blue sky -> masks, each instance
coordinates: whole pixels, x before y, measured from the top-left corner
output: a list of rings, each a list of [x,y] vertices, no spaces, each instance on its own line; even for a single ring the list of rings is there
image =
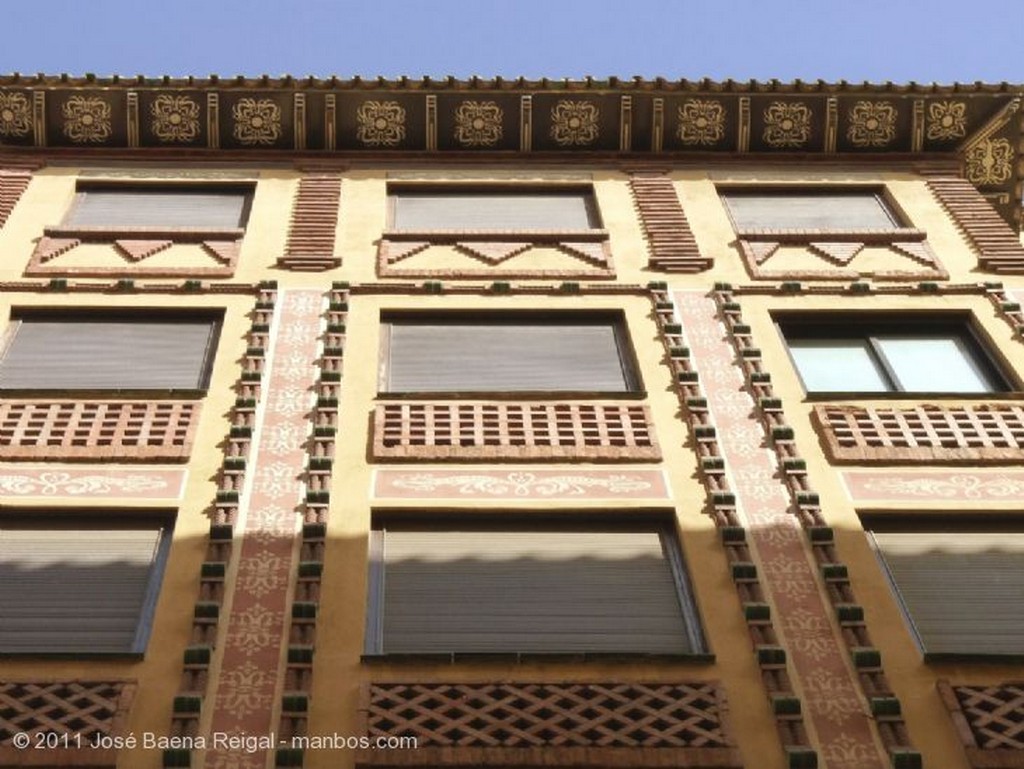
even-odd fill
[[[398,76],[606,77],[610,75],[679,78],[886,81],[950,82],[997,81],[1024,82],[1018,22],[1012,1],[978,6],[950,0],[720,0],[713,2],[690,0],[395,0],[388,2],[333,0],[172,0],[48,0],[44,3],[7,3],[2,12],[5,34],[0,53],[0,73],[193,75]]]

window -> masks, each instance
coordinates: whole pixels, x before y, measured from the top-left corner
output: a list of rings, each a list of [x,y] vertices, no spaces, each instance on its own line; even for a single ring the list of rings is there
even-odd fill
[[[851,315],[845,318],[816,316],[782,321],[780,327],[807,392],[836,392],[987,393],[1008,391],[1007,382],[963,320],[937,318],[929,320],[897,319],[881,321]]]
[[[206,388],[219,332],[219,322],[208,314],[172,314],[156,312],[24,312],[15,315],[0,366],[0,390],[30,389],[35,390],[91,389],[142,390],[196,390]]]
[[[615,530],[572,530],[562,527],[488,527],[475,524],[442,531],[400,527],[374,531],[371,543],[371,603],[368,619],[367,652],[371,654],[408,653],[622,653],[700,654],[705,649],[674,535],[658,528],[622,528]]]
[[[72,516],[55,517],[34,513],[29,517],[0,518],[0,653],[141,653],[145,647],[170,539],[167,522],[112,518],[82,520]]]
[[[512,312],[486,315],[455,313],[424,315],[393,315],[385,318],[385,348],[382,390],[387,393],[530,392],[575,392],[620,393],[639,391],[640,386],[622,315],[583,313],[560,313],[545,315]]]
[[[901,226],[898,218],[884,200],[882,192],[876,189],[846,190],[828,189],[788,189],[770,190],[724,190],[721,195],[737,231],[765,229],[776,230],[894,230]]]
[[[866,522],[869,534],[916,637],[926,654],[1020,655],[1024,649],[1024,536],[1019,527],[1009,527],[1004,523],[983,523],[972,527],[932,518],[922,518],[912,523]]]
[[[390,191],[391,225],[392,230],[489,230],[549,230],[564,231],[596,229],[600,226],[590,188],[470,188],[460,187],[456,189],[394,189]]]
[[[65,229],[84,228],[138,229],[153,228],[186,228],[198,230],[220,230],[245,228],[252,192],[252,188],[184,185],[165,186],[89,185],[79,187],[74,203],[62,225]]]

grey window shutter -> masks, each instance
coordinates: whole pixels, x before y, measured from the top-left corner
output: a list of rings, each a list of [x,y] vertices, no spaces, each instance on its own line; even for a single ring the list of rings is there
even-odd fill
[[[576,391],[593,392],[622,392],[634,389],[632,373],[620,348],[617,324],[525,323],[435,324],[394,322],[390,331],[390,361],[387,390],[393,392]]]
[[[579,653],[687,653],[697,651],[691,646],[673,573],[658,532],[442,531],[387,531],[384,537],[383,620],[383,652],[388,653],[466,652]]]
[[[936,654],[1020,655],[1024,650],[1024,534],[1003,532],[916,532],[874,532],[873,537],[900,597],[926,653]]]
[[[852,193],[813,193],[782,192],[765,194],[726,193],[722,196],[738,230],[759,229],[823,229],[842,230],[893,229],[900,226],[874,192]]]
[[[237,190],[151,189],[87,189],[78,192],[75,202],[64,223],[68,227],[173,227],[204,229],[226,229],[243,227],[247,194]]]
[[[0,529],[0,652],[140,652],[149,618],[146,609],[153,579],[158,581],[162,532],[159,527],[132,529],[104,529],[101,525],[87,528]]]
[[[525,192],[517,194],[492,192],[458,193],[401,191],[392,194],[394,216],[393,229],[400,230],[584,230],[594,228],[591,196],[585,192]]]
[[[65,321],[26,317],[17,324],[13,338],[0,365],[0,389],[200,389],[206,386],[206,373],[216,339],[217,323],[211,319],[163,321],[90,318]]]

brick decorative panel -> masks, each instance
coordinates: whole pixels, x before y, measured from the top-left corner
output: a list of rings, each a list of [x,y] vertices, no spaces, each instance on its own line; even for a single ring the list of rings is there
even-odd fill
[[[679,200],[672,180],[663,173],[635,173],[630,175],[630,184],[650,250],[649,267],[658,271],[692,273],[708,269],[714,260],[701,254]]]
[[[330,173],[318,174],[310,173],[301,178],[294,207],[284,256],[278,260],[279,265],[293,270],[306,271],[321,271],[339,266],[342,260],[334,254],[335,234],[339,213],[341,179],[339,175]]]
[[[31,179],[31,174],[26,171],[20,171],[0,169],[0,227],[3,227],[21,196],[27,188]]]
[[[89,747],[98,736],[120,736],[135,692],[136,684],[122,681],[106,682],[75,681],[50,683],[10,682],[0,682],[0,766],[25,766],[114,767],[116,760],[115,750]],[[36,735],[66,736],[69,745],[45,749],[17,747],[13,744],[14,736],[24,732],[34,740]]]
[[[983,500],[990,503],[1000,502],[1017,504],[1024,496],[1024,472],[1009,470],[1002,472],[980,472],[966,471],[958,468],[941,471],[894,470],[858,471],[843,472],[841,476],[851,499],[856,502],[906,501],[943,502],[966,502]]]
[[[171,500],[180,499],[183,492],[187,473],[185,469],[148,468],[136,470],[114,469],[93,466],[82,468],[47,465],[28,465],[19,463],[0,465],[0,499],[41,497],[46,498]]]
[[[456,765],[613,766],[666,766],[740,767],[740,760],[727,728],[727,706],[720,688],[713,682],[659,684],[418,684],[394,683],[370,685],[365,696],[366,729],[368,736],[415,736],[417,751],[365,751],[357,756],[357,765],[399,762],[420,765],[440,765],[441,754]]]
[[[738,233],[740,249],[750,275],[755,278],[774,280],[854,280],[865,278],[896,280],[947,279],[949,275],[927,242],[925,231],[911,228],[901,228],[894,230],[746,230]],[[816,267],[785,267],[786,251],[794,248],[802,259],[812,258],[818,263]],[[875,259],[885,255],[888,269],[866,268],[856,260],[862,255]]]
[[[187,461],[200,411],[199,402],[171,401],[2,400],[0,404],[0,458],[16,460],[57,459]]]
[[[941,697],[952,719],[962,743],[970,766],[988,769],[1018,769],[1024,765],[1024,682],[1011,682],[992,685],[951,685],[948,681],[940,680],[937,685]]]
[[[572,232],[538,230],[530,231],[515,230],[501,231],[468,230],[460,231],[387,231],[378,242],[377,272],[382,277],[482,278],[487,279],[510,278],[535,279],[582,278],[601,279],[616,276],[607,231],[595,229]],[[466,259],[460,266],[409,266],[404,262],[435,247],[449,247]],[[566,262],[562,267],[544,266],[538,257],[530,268],[517,265],[515,258],[525,254],[535,257],[534,249],[552,249]]]
[[[381,460],[525,460],[578,459],[631,461],[658,460],[660,453],[647,407],[638,405],[567,403],[469,403],[461,402],[399,402],[377,404],[374,417],[373,458]]]
[[[949,406],[926,405],[908,408],[868,408],[852,406],[819,405],[815,407],[814,415],[821,429],[831,458],[840,462],[1019,462],[1024,460],[1024,407],[1015,405]]]
[[[979,255],[979,265],[981,269],[999,273],[1024,273],[1024,248],[1017,234],[984,196],[967,180],[953,177],[929,179],[928,184],[933,194],[946,211],[951,215]]]

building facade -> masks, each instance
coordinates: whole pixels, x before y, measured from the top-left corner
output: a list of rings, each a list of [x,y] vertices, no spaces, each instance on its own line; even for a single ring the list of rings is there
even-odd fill
[[[49,767],[525,767],[947,769],[1024,766],[1024,313],[1024,253],[1020,233],[1024,88],[1005,84],[940,87],[776,82],[84,79],[9,76],[0,83],[0,766]]]

